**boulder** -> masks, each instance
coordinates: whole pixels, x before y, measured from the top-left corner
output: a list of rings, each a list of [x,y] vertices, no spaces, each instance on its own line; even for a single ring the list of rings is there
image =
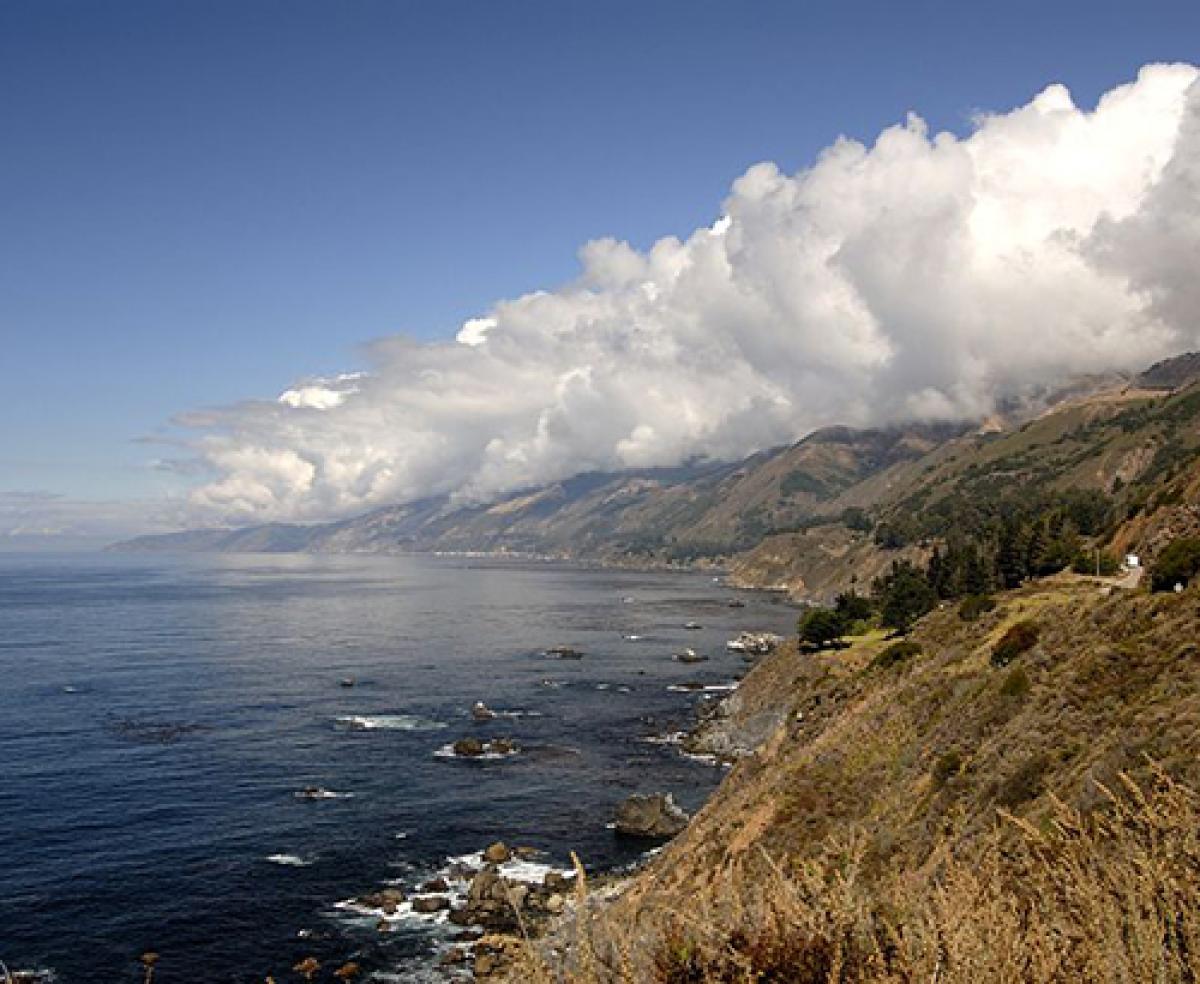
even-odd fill
[[[441,877],[437,877],[420,885],[420,891],[424,893],[444,893],[448,891],[449,887],[445,878]]]
[[[689,818],[688,814],[675,803],[671,794],[656,793],[649,795],[633,794],[621,803],[616,812],[616,832],[625,836],[653,839],[670,839],[686,828]]]
[[[438,895],[431,896],[417,897],[412,900],[412,908],[414,912],[427,914],[450,909],[450,901],[447,897]]]
[[[545,889],[552,893],[564,893],[572,889],[574,882],[574,876],[566,876],[556,871],[551,870],[546,873],[543,879],[543,885]]]
[[[495,864],[500,864],[508,861],[512,857],[512,853],[506,845],[500,840],[489,845],[483,852],[483,856],[486,861]]]
[[[457,739],[452,746],[453,753],[457,756],[472,757],[482,756],[485,750],[485,746],[483,742],[477,738],[472,737]]]
[[[452,966],[465,963],[469,958],[469,952],[465,949],[461,947],[453,947],[441,956],[439,963],[442,966]]]
[[[492,710],[482,701],[477,701],[473,706],[471,712],[473,718],[477,721],[488,721],[496,718],[496,713]]]
[[[564,910],[566,901],[563,895],[555,893],[549,896],[544,903],[544,907],[547,912],[556,915],[561,914]]]
[[[505,738],[494,738],[488,745],[488,750],[496,754],[509,754],[516,751],[516,744],[509,739]]]

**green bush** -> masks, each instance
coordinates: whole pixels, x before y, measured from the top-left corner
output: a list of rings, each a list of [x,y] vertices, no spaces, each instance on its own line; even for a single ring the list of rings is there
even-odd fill
[[[869,620],[873,614],[873,605],[869,599],[851,590],[838,595],[835,600],[835,609],[847,623]]]
[[[935,786],[940,789],[950,779],[960,772],[963,762],[961,755],[954,749],[940,756],[935,762],[931,771]]]
[[[821,648],[828,646],[838,641],[846,633],[847,621],[836,609],[816,607],[809,610],[800,618],[798,626],[800,641]]]
[[[1006,697],[1022,697],[1030,692],[1032,684],[1029,677],[1024,668],[1018,666],[1010,670],[1001,685],[1000,690],[1001,694]]]
[[[1173,590],[1176,584],[1187,585],[1200,570],[1200,538],[1186,537],[1174,540],[1165,548],[1151,567],[1151,587],[1153,591],[1166,591]]]
[[[906,640],[902,640],[893,643],[880,652],[874,659],[871,665],[875,668],[885,669],[907,661],[912,658],[921,654],[922,650],[920,645],[914,642]]]
[[[1077,554],[1072,561],[1072,569],[1075,573],[1087,575],[1113,576],[1119,571],[1119,562],[1114,555],[1107,551],[1093,552],[1089,553],[1083,552]]]
[[[1023,620],[1011,626],[993,649],[991,656],[991,664],[997,668],[1006,666],[1019,656],[1033,647],[1038,641],[1040,628],[1034,621]]]
[[[961,619],[968,622],[975,621],[983,615],[994,610],[997,606],[995,600],[988,595],[968,595],[959,605],[958,614]]]

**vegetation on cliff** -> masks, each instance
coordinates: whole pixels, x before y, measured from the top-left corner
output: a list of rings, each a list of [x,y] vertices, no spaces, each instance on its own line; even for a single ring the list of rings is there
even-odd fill
[[[1200,717],[1200,588],[1162,594],[1115,589],[1109,581],[1063,574],[1001,594],[966,621],[955,605],[941,604],[914,626],[900,653],[876,631],[840,649],[815,651],[790,645],[763,660],[696,737],[699,744],[730,749],[725,739],[772,709],[774,723],[680,837],[608,902],[583,904],[556,945],[528,950],[526,972],[547,980],[699,982],[716,981],[1190,981],[1200,970],[1200,771],[1196,754]]]

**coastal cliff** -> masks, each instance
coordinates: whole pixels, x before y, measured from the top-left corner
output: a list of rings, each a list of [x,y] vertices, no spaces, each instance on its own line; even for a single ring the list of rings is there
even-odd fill
[[[1066,575],[998,596],[997,608],[970,622],[951,605],[929,614],[910,635],[918,650],[893,661],[882,633],[855,638],[847,648],[809,653],[792,643],[764,659],[694,734],[691,747],[727,755],[737,764],[679,838],[603,901],[584,902],[551,940],[528,956],[536,973],[570,981],[965,981],[1190,980],[1200,967],[1200,842],[1196,830],[1197,737],[1200,729],[1200,593],[1149,595],[1116,589],[1110,581]],[[997,643],[1018,622],[1037,625],[1036,642],[1013,660],[997,666]]]

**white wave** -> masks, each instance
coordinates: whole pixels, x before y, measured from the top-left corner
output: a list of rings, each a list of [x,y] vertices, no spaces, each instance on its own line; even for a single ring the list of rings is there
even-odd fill
[[[295,798],[305,800],[346,799],[353,798],[355,794],[351,792],[343,792],[319,788],[313,788],[296,791],[294,794]]]
[[[391,730],[416,731],[437,730],[449,726],[445,723],[415,715],[401,714],[383,715],[349,715],[336,718],[336,723],[351,730]]]
[[[275,864],[294,867],[306,867],[311,865],[313,861],[297,855],[280,853],[267,856],[265,860]]]
[[[722,693],[735,691],[739,685],[735,680],[725,683],[701,685],[683,684],[671,684],[666,689],[671,692],[690,693]]]
[[[684,731],[678,731],[661,735],[655,735],[645,736],[640,739],[643,743],[662,745],[679,745],[688,734]]]
[[[459,755],[454,752],[453,742],[439,747],[432,755],[437,758],[467,761],[492,761],[510,758],[518,755],[521,749],[515,748],[507,752],[496,752],[489,749],[478,755]]]
[[[557,866],[549,863],[514,857],[498,866],[501,875],[511,880],[534,884],[540,884],[548,873],[555,872],[566,877],[574,874],[573,868]],[[446,872],[458,864],[473,869],[482,869],[486,864],[481,851],[467,854],[447,857]],[[443,872],[443,877],[450,878]]]

